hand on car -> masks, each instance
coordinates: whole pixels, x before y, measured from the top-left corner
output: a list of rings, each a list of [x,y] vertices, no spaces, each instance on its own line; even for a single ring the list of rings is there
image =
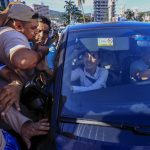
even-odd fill
[[[2,110],[1,115],[5,115],[13,104],[14,104],[17,110],[20,111],[19,100],[20,102],[20,96],[22,88],[22,85],[16,81],[11,82],[10,84],[8,84],[2,88],[0,90],[0,105],[2,108]]]
[[[39,120],[40,121],[33,123],[35,122],[28,122],[24,123],[21,129],[21,135],[28,148],[28,150],[31,146],[31,144],[30,139],[34,136],[44,135],[48,134],[48,132],[50,128],[50,124],[48,123],[48,119],[43,119]]]

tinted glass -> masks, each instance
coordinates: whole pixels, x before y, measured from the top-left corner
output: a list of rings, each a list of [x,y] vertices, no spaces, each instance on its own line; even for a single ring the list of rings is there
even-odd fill
[[[150,76],[150,28],[146,28],[142,27],[134,28],[135,27],[130,28],[126,27],[127,28],[107,28],[91,30],[76,32],[69,33],[67,44],[67,49],[66,51],[62,91],[63,99],[65,102],[62,113],[62,116],[88,118],[100,120],[108,117],[110,120],[114,119],[119,120],[120,117],[116,119],[116,113],[119,116],[124,113],[130,114],[134,114],[130,119],[134,116],[136,112],[144,111],[143,107],[144,108],[148,108],[144,110],[150,112],[149,105],[150,107],[150,96],[149,92],[150,86],[149,82]]]

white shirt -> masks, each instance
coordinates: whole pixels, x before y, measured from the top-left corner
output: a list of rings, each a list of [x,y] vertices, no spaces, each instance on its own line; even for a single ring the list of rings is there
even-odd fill
[[[80,85],[82,86],[72,86],[74,92],[88,91],[91,90],[99,89],[105,87],[106,87],[106,83],[108,76],[108,70],[107,70],[104,68],[97,67],[96,70],[96,71],[93,76],[91,75],[87,72],[86,72],[85,68],[83,71],[81,68],[78,68],[72,71],[71,76],[71,81],[76,81],[74,80],[80,79]],[[96,81],[94,82],[92,82],[89,78],[93,79],[94,80]]]
[[[33,75],[33,69],[27,70],[20,70],[14,67],[11,61],[11,58],[14,53],[18,50],[22,48],[27,48],[25,49],[31,50],[31,48],[29,44],[28,40],[25,36],[25,35],[17,31],[12,28],[8,27],[0,27],[0,63],[5,65],[9,68],[10,68],[15,71],[22,80],[24,82],[28,81]]]

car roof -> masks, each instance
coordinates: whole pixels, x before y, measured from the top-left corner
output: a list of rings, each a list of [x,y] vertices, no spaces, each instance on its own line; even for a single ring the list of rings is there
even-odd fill
[[[104,28],[107,27],[105,28],[109,27],[108,28],[123,27],[130,27],[128,28],[133,27],[150,27],[150,22],[148,23],[149,22],[145,22],[129,21],[126,21],[122,22],[118,22],[104,23],[100,23],[96,22],[88,23],[80,24],[70,25],[67,27],[69,30],[69,32],[74,31],[83,30],[94,29],[104,27]]]

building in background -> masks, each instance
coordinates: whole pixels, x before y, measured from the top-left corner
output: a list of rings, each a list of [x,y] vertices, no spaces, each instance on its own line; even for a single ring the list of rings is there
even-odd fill
[[[108,19],[108,0],[94,0],[94,20],[97,22],[101,22],[109,20]]]
[[[115,13],[116,0],[108,0],[108,21],[111,22],[113,21],[114,23]]]
[[[120,10],[120,14],[118,14],[122,17],[125,17],[125,13],[126,9],[125,10],[125,5],[121,5]]]
[[[94,20],[97,22],[104,22],[110,20],[108,21],[112,21],[113,17],[115,17],[115,4],[116,0],[95,0],[93,1],[94,5]]]
[[[42,5],[37,4],[33,4],[33,7],[36,12],[40,15],[44,16],[48,18],[50,17],[49,12],[49,6],[47,6],[42,3],[40,4]]]

